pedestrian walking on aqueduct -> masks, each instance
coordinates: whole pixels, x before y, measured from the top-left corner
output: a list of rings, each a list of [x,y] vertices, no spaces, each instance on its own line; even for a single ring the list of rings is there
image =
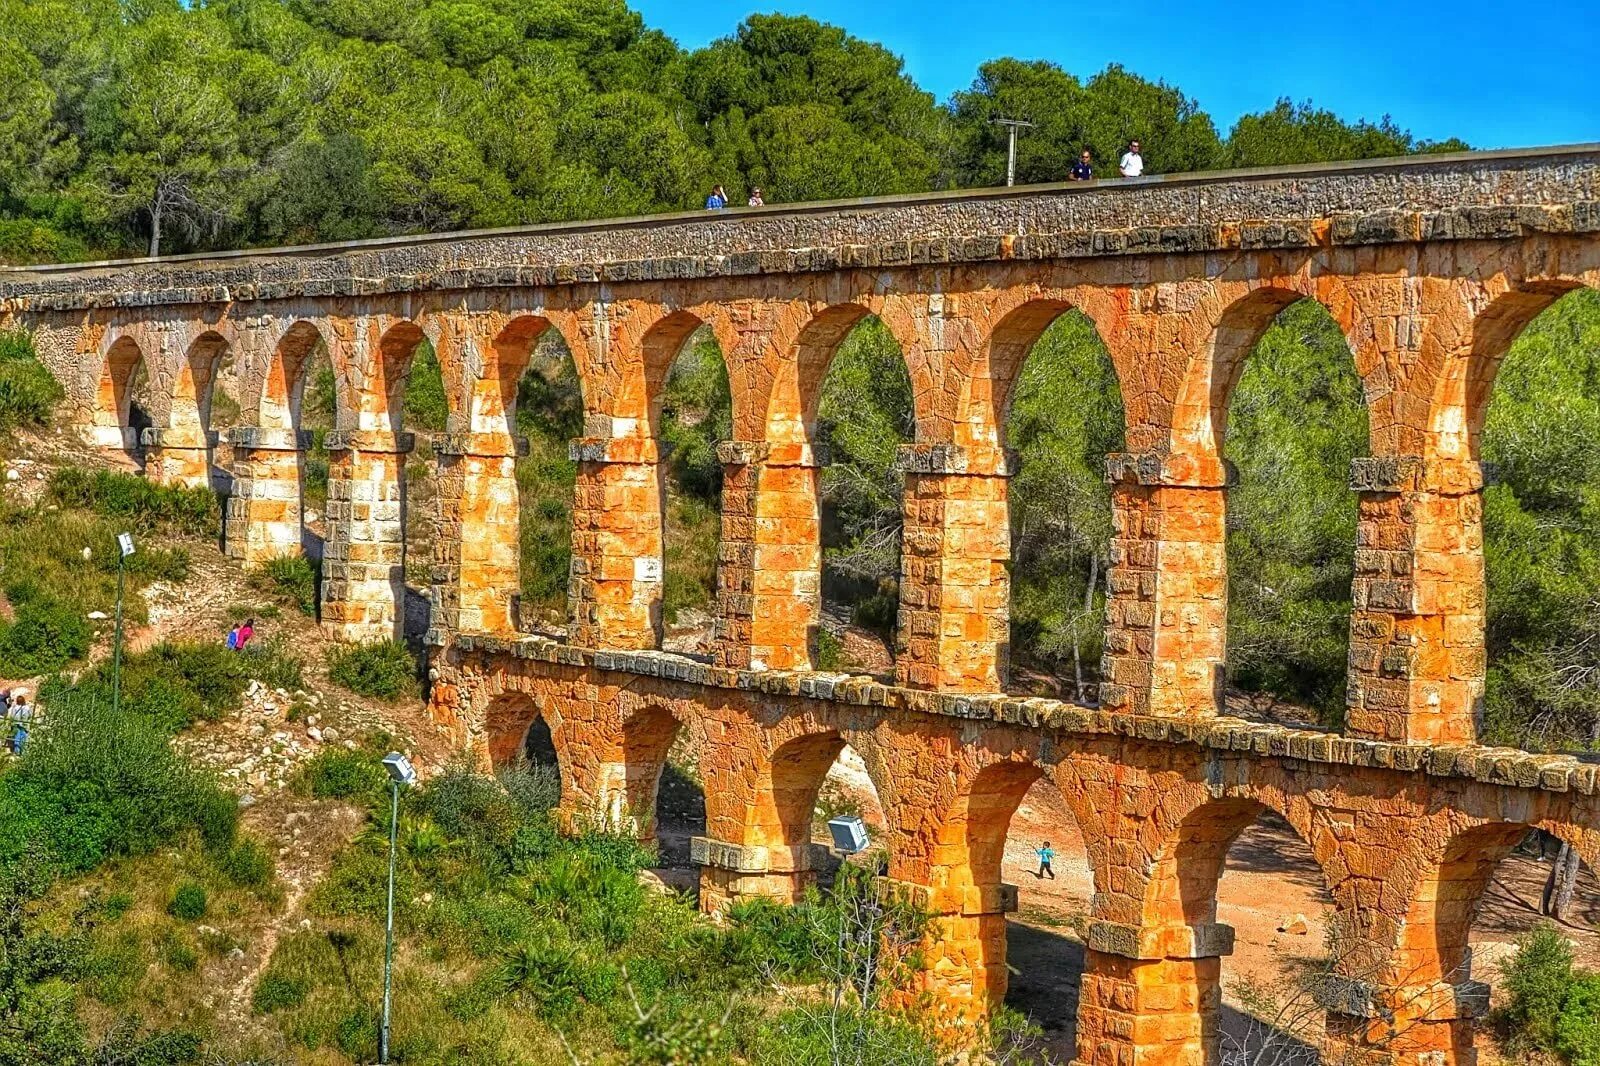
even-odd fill
[[[1049,841],[1044,841],[1041,847],[1035,849],[1039,859],[1039,869],[1035,877],[1042,879],[1047,876],[1051,879],[1055,879],[1052,866],[1054,853]]]
[[[705,203],[706,210],[719,210],[725,208],[728,202],[723,186],[717,184],[713,188]]]
[[[761,188],[753,188],[748,200],[747,206],[752,207],[759,207],[764,206],[764,201]]]
[[[1079,159],[1071,168],[1069,176],[1071,181],[1083,181],[1094,180],[1091,151],[1086,148],[1081,151]]]
[[[1140,150],[1140,144],[1138,140],[1130,140],[1128,149],[1120,159],[1119,168],[1122,177],[1138,177],[1142,175],[1144,170],[1144,163]]]

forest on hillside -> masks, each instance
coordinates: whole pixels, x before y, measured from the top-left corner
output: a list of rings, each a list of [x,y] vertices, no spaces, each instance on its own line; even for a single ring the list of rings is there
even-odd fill
[[[1239,120],[1228,136],[1181,90],[1115,66],[1083,79],[1045,62],[996,59],[977,70],[971,88],[941,103],[915,85],[889,50],[808,18],[755,15],[706,48],[689,52],[646,24],[621,0],[90,0],[0,0],[0,261],[33,261],[361,238],[387,234],[592,218],[699,207],[712,183],[724,183],[737,204],[754,185],[773,203],[1002,183],[1006,140],[993,117],[1027,117],[1037,124],[1019,143],[1019,181],[1063,180],[1081,147],[1090,148],[1106,176],[1129,138],[1141,139],[1150,172],[1378,156],[1466,146],[1420,144],[1390,121],[1348,123],[1323,110],[1287,102]]]
[[[1083,77],[1047,62],[998,58],[979,67],[970,88],[940,102],[917,86],[891,51],[805,17],[753,16],[704,49],[685,50],[613,0],[0,0],[0,262],[30,262],[340,239],[694,208],[717,182],[738,202],[757,185],[769,203],[997,184],[1004,176],[1004,115],[1036,123],[1019,143],[1019,181],[1059,180],[1084,146],[1105,175],[1128,138],[1141,140],[1150,172],[1345,159],[1462,148],[1461,142],[1421,143],[1389,119],[1355,121],[1287,100],[1224,131],[1180,88],[1113,66]],[[1593,747],[1600,721],[1600,297],[1586,291],[1563,298],[1519,338],[1500,374],[1482,448],[1500,478],[1485,494],[1490,657],[1485,713],[1491,739],[1533,747]],[[1335,726],[1342,716],[1356,517],[1348,464],[1367,451],[1365,412],[1347,341],[1324,310],[1308,301],[1285,309],[1260,343],[1234,395],[1225,451],[1241,472],[1229,513],[1230,685],[1247,705],[1294,704]],[[1103,455],[1122,446],[1121,400],[1093,322],[1069,313],[1049,330],[1025,365],[1006,429],[1023,462],[1013,485],[1013,659],[1029,684],[1076,698],[1094,698],[1111,531]],[[826,472],[826,598],[859,627],[893,637],[901,488],[892,466],[896,444],[910,435],[910,389],[893,337],[871,318],[851,334],[829,372],[820,414],[835,462]],[[709,607],[714,579],[720,476],[713,444],[728,432],[726,375],[714,343],[700,335],[687,346],[668,384],[668,614]],[[522,385],[518,416],[534,447],[522,463],[524,595],[529,614],[558,619],[564,594],[573,469],[564,452],[580,413],[570,362],[546,345]],[[831,630],[822,649],[825,664],[852,666]],[[429,430],[426,403],[407,416]]]

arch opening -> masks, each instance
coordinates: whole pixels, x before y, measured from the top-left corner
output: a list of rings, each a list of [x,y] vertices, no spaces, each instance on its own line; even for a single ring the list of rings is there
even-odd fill
[[[904,511],[904,479],[898,468],[899,448],[915,438],[915,409],[910,375],[899,343],[881,319],[852,307],[824,313],[800,348],[799,403],[787,417],[771,419],[773,431],[803,435],[807,444],[822,446],[817,462],[827,461],[811,490],[817,506],[819,568],[817,645],[810,659],[816,668],[882,675],[893,674],[899,609]],[[809,500],[794,500],[801,513],[810,513]]]
[[[1012,563],[1010,618],[1011,690],[1096,703],[1111,570],[1112,492],[1105,476],[1107,455],[1124,450],[1126,433],[1124,407],[1118,377],[1107,348],[1089,317],[1059,301],[1039,300],[1016,309],[997,326],[989,347],[989,389],[1001,443],[1017,452],[1018,465],[1008,487]]]
[[[577,465],[569,456],[569,443],[582,434],[584,414],[582,385],[572,354],[559,330],[538,325],[542,320],[526,318],[513,322],[495,343],[499,395],[510,398],[506,414],[509,424],[528,440],[528,453],[518,457],[515,467],[519,506],[520,628],[553,634],[560,631],[566,619]]]
[[[1279,812],[1251,801],[1233,801],[1195,825],[1176,860],[1178,874],[1194,879],[1194,886],[1186,889],[1185,911],[1195,921],[1219,921],[1233,929],[1233,953],[1221,959],[1219,1039],[1222,1061],[1278,1062],[1288,1066],[1319,1066],[1327,1027],[1317,991],[1331,974],[1348,972],[1351,958],[1359,951],[1333,922],[1334,904],[1323,870],[1305,839]]]
[[[1034,763],[1001,763],[984,769],[975,780],[966,805],[963,832],[970,883],[978,886],[1008,884],[1016,889],[1016,911],[1004,915],[1003,939],[998,942],[1003,955],[993,954],[994,942],[984,941],[980,958],[985,969],[1005,968],[1004,1004],[1041,1028],[1041,1050],[1059,1062],[1074,1059],[1078,1008],[1085,962],[1082,931],[1094,897],[1095,883],[1082,830],[1063,800],[1062,788]]]
[[[1401,1022],[1391,1040],[1409,1051],[1431,1053],[1449,1066],[1473,1061],[1479,1011],[1452,1010],[1458,997],[1433,993],[1438,988],[1470,989],[1477,983],[1489,983],[1495,1002],[1505,1004],[1507,990],[1515,997],[1519,982],[1507,981],[1508,989],[1499,988],[1500,978],[1514,976],[1525,967],[1541,968],[1540,1013],[1559,1014],[1563,996],[1582,982],[1584,974],[1600,974],[1600,882],[1572,845],[1551,833],[1520,823],[1488,823],[1460,832],[1433,858],[1414,890],[1391,965],[1383,974],[1386,984],[1399,990]],[[1540,1024],[1512,1023],[1511,1036],[1548,1052],[1557,1052],[1554,1016]],[[1526,1004],[1509,1003],[1508,1019],[1527,1018]],[[1567,957],[1564,965],[1551,965],[1550,948]]]
[[[121,337],[109,348],[97,387],[93,419],[96,445],[122,450],[133,463],[140,464],[143,458],[142,431],[153,426],[148,391],[149,376],[141,348],[131,337]]]
[[[656,843],[662,868],[690,871],[690,839],[706,832],[705,796],[692,736],[667,706],[649,703],[631,712],[623,722],[622,749],[623,754],[622,785],[626,818],[641,840]]]
[[[687,312],[676,312],[653,329],[645,344],[646,369],[651,389],[651,429],[660,450],[658,479],[663,537],[661,622],[664,650],[701,656],[711,651],[712,617],[717,585],[717,559],[721,538],[723,471],[717,445],[733,436],[731,391],[723,352],[711,330]]]
[[[1593,750],[1600,742],[1600,606],[1591,591],[1600,585],[1600,526],[1593,518],[1600,495],[1600,291],[1586,287],[1560,295],[1556,288],[1510,294],[1484,312],[1475,331],[1472,361],[1453,364],[1465,381],[1465,410],[1456,416],[1447,408],[1438,417],[1460,424],[1463,432],[1437,435],[1437,449],[1487,461],[1495,473],[1481,495],[1486,664],[1482,735],[1491,742],[1539,750]],[[1469,540],[1462,551],[1481,548]]]
[[[1352,461],[1368,453],[1370,436],[1363,388],[1346,335],[1322,304],[1274,289],[1247,298],[1217,329],[1214,361],[1216,366],[1204,428],[1223,443],[1222,453],[1239,474],[1226,499],[1227,701],[1231,712],[1340,725],[1345,709],[1359,501],[1348,485]]]
[[[308,437],[302,449],[298,439],[286,443],[296,445],[292,453],[295,491],[300,503],[299,552],[316,565],[321,561],[327,531],[325,515],[328,496],[329,460],[325,436],[337,425],[339,397],[331,357],[321,331],[309,321],[294,322],[280,340],[267,371],[256,414],[256,424],[263,429]],[[315,583],[320,593],[320,579]]]

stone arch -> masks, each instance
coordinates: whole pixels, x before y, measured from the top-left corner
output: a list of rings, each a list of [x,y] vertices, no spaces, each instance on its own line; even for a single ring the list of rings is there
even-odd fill
[[[1397,984],[1463,983],[1470,975],[1469,931],[1495,869],[1534,827],[1521,823],[1485,823],[1455,834],[1426,864],[1411,896],[1405,919],[1400,928],[1400,942],[1395,961]]]
[[[301,405],[307,380],[307,374],[318,346],[325,344],[322,332],[314,322],[302,319],[290,325],[275,345],[255,413],[257,426],[264,429],[299,430],[302,419]]]
[[[688,309],[677,309],[666,314],[649,327],[641,341],[641,374],[637,379],[631,376],[624,381],[623,394],[617,401],[618,411],[642,408],[648,420],[649,436],[659,438],[664,388],[673,366],[692,335],[708,323]],[[632,395],[635,380],[645,391],[643,398]]]
[[[684,725],[668,706],[653,701],[638,707],[623,717],[621,728],[622,775],[618,796],[622,809],[619,813],[635,826],[641,839],[650,840],[656,836],[657,799],[670,750]]]
[[[1469,336],[1462,338],[1460,350],[1444,353],[1444,361],[1433,387],[1425,446],[1427,458],[1478,461],[1481,436],[1497,372],[1514,341],[1536,317],[1563,296],[1586,286],[1574,278],[1532,281],[1496,296],[1472,320]]]
[[[138,426],[134,426],[133,403],[136,380],[142,369],[147,377],[149,373],[142,347],[132,336],[124,335],[117,338],[106,350],[96,388],[92,419],[93,443],[104,447],[121,449],[135,457],[139,451]]]
[[[816,423],[823,383],[835,355],[853,330],[872,313],[863,303],[845,303],[827,306],[813,313],[794,339],[789,356],[782,361],[770,395],[766,419],[766,441],[772,444],[816,444]]]
[[[535,347],[553,326],[549,319],[537,314],[519,314],[508,321],[494,333],[484,351],[482,371],[471,384],[467,430],[475,436],[514,437],[516,430],[516,406],[519,383],[530,365]]]
[[[491,764],[496,768],[514,765],[527,751],[530,740],[541,748],[546,737],[549,741],[549,751],[553,752],[561,779],[562,794],[565,801],[573,789],[565,737],[559,717],[545,702],[530,694],[519,692],[505,692],[491,698],[483,713],[484,733]]]
[[[359,428],[394,434],[402,432],[405,387],[415,353],[427,336],[420,325],[408,319],[402,319],[388,326],[379,337],[371,359],[370,376],[358,395],[356,407]]]
[[[965,861],[959,870],[966,883],[978,888],[997,885],[1002,881],[1002,865],[1009,824],[1033,784],[1044,778],[1044,770],[1035,761],[998,761],[985,767],[974,776],[951,815],[951,824],[958,834],[965,853]]]
[[[1291,287],[1267,286],[1254,289],[1228,304],[1215,319],[1198,351],[1191,357],[1173,411],[1169,449],[1173,454],[1189,457],[1197,462],[1220,463],[1231,397],[1248,358],[1279,313],[1308,295]]]
[[[1231,847],[1250,826],[1270,811],[1287,823],[1317,862],[1325,889],[1332,895],[1334,884],[1327,871],[1324,855],[1318,853],[1315,834],[1289,811],[1264,798],[1235,796],[1209,800],[1192,807],[1165,831],[1151,866],[1143,897],[1142,924],[1147,927],[1183,925],[1194,926],[1216,922],[1218,891]]]
[[[167,429],[192,430],[203,433],[209,430],[213,388],[219,367],[230,346],[226,338],[214,330],[206,330],[190,344],[176,379]]]
[[[808,733],[789,739],[773,750],[767,761],[765,788],[758,791],[756,824],[766,827],[772,845],[801,850],[809,846],[814,811],[828,772],[845,748],[846,740],[837,729]]]

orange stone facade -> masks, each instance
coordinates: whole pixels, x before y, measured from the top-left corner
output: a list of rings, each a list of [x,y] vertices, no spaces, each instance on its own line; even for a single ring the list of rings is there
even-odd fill
[[[1005,992],[1005,916],[1016,896],[999,878],[1006,826],[1026,790],[1041,777],[1057,788],[1083,830],[1096,883],[1079,1020],[1079,1066],[1196,1066],[1217,1061],[1221,971],[1233,937],[1216,919],[1215,891],[1228,845],[1262,812],[1278,811],[1312,848],[1337,906],[1336,974],[1319,993],[1329,1011],[1328,1040],[1363,1065],[1465,1066],[1485,991],[1472,978],[1465,934],[1492,867],[1531,827],[1548,830],[1600,862],[1596,766],[1475,747],[1485,673],[1480,432],[1497,365],[1523,326],[1566,291],[1600,284],[1600,150],[1461,156],[724,213],[148,264],[0,271],[0,321],[32,329],[87,441],[142,461],[151,479],[193,485],[230,478],[227,550],[250,565],[299,551],[304,439],[297,414],[308,353],[325,344],[338,384],[322,597],[324,626],[353,641],[401,635],[406,614],[403,384],[417,348],[431,342],[443,369],[450,417],[438,454],[440,540],[432,580],[433,714],[461,745],[493,764],[515,756],[535,719],[552,730],[568,815],[650,834],[656,787],[672,740],[688,730],[701,752],[708,826],[693,847],[708,910],[754,894],[791,900],[815,877],[810,822],[824,774],[847,742],[865,758],[886,812],[891,879],[939,916],[921,987],[949,1019],[977,1019]],[[1360,508],[1351,629],[1347,736],[1292,731],[1224,718],[1229,466],[1222,457],[1229,398],[1247,357],[1279,311],[1302,298],[1320,301],[1345,332],[1369,407],[1370,451],[1350,472]],[[1009,616],[1008,401],[1030,350],[1052,321],[1072,309],[1090,318],[1109,351],[1124,398],[1125,449],[1107,458],[1114,524],[1100,707],[1006,697]],[[899,341],[914,392],[915,438],[901,452],[905,506],[895,684],[813,672],[821,599],[819,387],[847,333],[871,314]],[[662,395],[671,361],[700,328],[719,342],[732,392],[711,662],[662,654]],[[572,354],[584,391],[565,640],[519,636],[515,394],[535,343],[554,329]],[[230,470],[213,470],[209,390],[226,356],[244,392]],[[136,433],[129,404],[142,365],[152,425]]]

